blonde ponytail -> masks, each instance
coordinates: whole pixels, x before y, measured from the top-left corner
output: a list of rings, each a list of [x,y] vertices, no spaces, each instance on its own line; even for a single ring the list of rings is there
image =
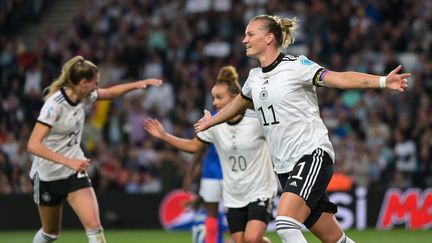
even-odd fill
[[[89,61],[84,59],[82,56],[75,56],[64,64],[60,76],[56,80],[51,83],[52,84],[43,90],[45,94],[44,99],[45,100],[60,89],[62,87],[66,87],[70,88],[74,90],[76,85],[78,84],[80,80],[84,78],[87,79],[93,79],[98,72],[98,69],[96,65]]]
[[[295,17],[291,19],[287,18],[280,18],[276,16],[276,22],[278,22],[281,27],[282,33],[283,34],[281,46],[285,48],[287,48],[290,44],[294,43],[296,34],[296,30],[298,27],[297,20]]]

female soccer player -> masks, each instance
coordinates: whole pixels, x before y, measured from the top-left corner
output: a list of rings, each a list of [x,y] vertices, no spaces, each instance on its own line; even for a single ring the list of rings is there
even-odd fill
[[[155,79],[150,79],[118,85],[105,89],[98,88],[99,80],[99,72],[96,65],[80,56],[76,56],[68,61],[63,65],[61,75],[47,89],[45,101],[28,142],[28,151],[34,155],[30,176],[33,182],[34,200],[37,205],[42,224],[42,228],[36,233],[33,239],[33,243],[40,243],[51,242],[57,239],[60,232],[63,199],[65,198],[79,218],[85,229],[90,243],[106,243],[99,217],[98,203],[89,178],[86,172],[91,160],[86,158],[80,146],[85,116],[85,108],[98,99],[113,99],[131,90],[145,88],[149,85],[161,86],[161,80]]]
[[[181,150],[189,152],[197,152],[207,144],[211,143],[215,145],[221,164],[223,175],[223,196],[224,206],[228,208],[227,217],[229,230],[235,242],[268,242],[267,238],[263,237],[270,216],[272,205],[272,200],[277,190],[277,184],[267,146],[258,120],[253,112],[249,110],[241,112],[227,122],[214,127],[204,132],[198,133],[196,137],[192,139],[179,138],[165,132],[164,128],[157,120],[149,119],[145,121],[144,126],[149,133]],[[220,71],[215,84],[212,89],[213,105],[219,110],[232,101],[240,92],[240,86],[238,80],[238,74],[233,66],[224,66]]]
[[[259,118],[271,151],[271,155],[275,170],[284,189],[279,202],[276,223],[276,229],[283,242],[307,242],[301,232],[301,224],[305,225],[323,242],[353,242],[344,233],[334,215],[337,210],[336,205],[330,202],[325,191],[333,173],[334,152],[328,136],[328,132],[319,114],[319,109],[315,88],[323,86],[347,89],[362,88],[385,88],[401,92],[407,87],[407,78],[409,73],[399,74],[401,65],[384,77],[355,72],[336,72],[327,70],[304,56],[295,56],[280,54],[279,47],[287,48],[294,40],[296,25],[296,19],[281,18],[277,16],[261,15],[253,18],[247,26],[243,43],[246,47],[246,55],[258,59],[260,67],[252,69],[240,95],[213,117],[206,110],[204,117],[195,124],[195,131],[199,132],[230,119],[241,113],[246,108],[253,106]]]

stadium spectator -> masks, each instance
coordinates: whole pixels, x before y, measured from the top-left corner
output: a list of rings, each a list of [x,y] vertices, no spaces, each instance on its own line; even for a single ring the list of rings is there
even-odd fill
[[[242,113],[244,109],[253,107],[258,115],[270,148],[275,170],[279,177],[283,190],[278,207],[278,215],[276,219],[276,229],[283,242],[307,242],[301,231],[302,223],[323,242],[354,242],[346,236],[334,215],[337,210],[336,205],[330,202],[325,190],[333,174],[334,150],[328,136],[328,131],[319,114],[319,109],[315,88],[324,86],[345,89],[385,88],[396,91],[402,92],[408,87],[407,80],[409,73],[397,74],[401,69],[401,65],[383,77],[357,72],[335,72],[324,68],[302,55],[298,57],[284,54],[279,51],[280,47],[286,48],[294,42],[295,32],[297,25],[295,18],[291,19],[267,15],[260,15],[253,18],[247,26],[243,43],[246,47],[246,55],[259,60],[260,66],[251,70],[241,93],[227,106],[212,117],[209,112],[205,110],[205,116],[195,124],[195,132],[201,132],[212,126],[222,123]]]
[[[64,64],[60,76],[47,89],[45,101],[28,142],[28,151],[34,155],[30,176],[33,182],[34,201],[37,205],[42,224],[42,228],[36,233],[33,239],[33,243],[51,242],[57,239],[60,232],[62,203],[66,199],[81,221],[86,231],[89,243],[106,243],[99,217],[98,203],[87,172],[90,162],[85,156],[80,145],[85,116],[85,107],[99,99],[113,99],[135,89],[143,89],[149,85],[160,86],[162,80],[152,79],[144,80],[125,84],[121,84],[105,89],[98,88],[99,80],[99,72],[96,65],[80,56],[76,56]]]

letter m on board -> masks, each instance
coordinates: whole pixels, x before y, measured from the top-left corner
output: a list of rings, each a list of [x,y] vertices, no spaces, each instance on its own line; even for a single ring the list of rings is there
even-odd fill
[[[381,207],[380,213],[376,227],[379,229],[390,229],[397,225],[402,225],[404,224],[407,229],[427,229],[432,227],[432,189],[426,189],[422,193],[420,189],[409,189],[404,192],[398,189],[389,189],[387,191]]]

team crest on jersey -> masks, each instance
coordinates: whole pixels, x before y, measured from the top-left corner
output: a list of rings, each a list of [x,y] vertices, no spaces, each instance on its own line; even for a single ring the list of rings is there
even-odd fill
[[[262,90],[260,93],[260,95],[259,95],[262,100],[266,100],[268,97],[268,92],[266,90]]]
[[[44,192],[42,195],[42,200],[46,202],[49,202],[51,199],[51,197],[48,192]]]
[[[300,60],[300,63],[307,66],[310,66],[314,64],[314,62],[304,57],[303,56]]]

